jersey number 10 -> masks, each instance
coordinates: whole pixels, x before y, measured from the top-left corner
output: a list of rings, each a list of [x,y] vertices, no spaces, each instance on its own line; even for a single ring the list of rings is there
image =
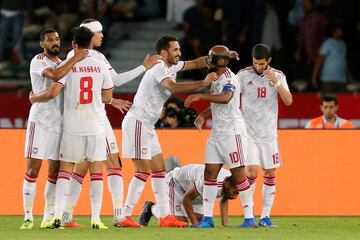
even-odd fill
[[[92,101],[93,97],[93,93],[92,89],[93,85],[93,81],[92,77],[88,76],[86,77],[84,77],[80,78],[80,95],[79,100],[80,104],[90,104]]]

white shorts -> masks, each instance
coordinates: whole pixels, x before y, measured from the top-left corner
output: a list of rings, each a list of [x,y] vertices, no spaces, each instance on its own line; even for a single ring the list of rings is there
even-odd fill
[[[115,135],[109,120],[106,116],[106,149],[107,155],[116,154],[119,152],[118,146],[117,144]]]
[[[281,158],[278,147],[278,143],[276,139],[272,141],[267,143],[256,143],[249,141],[248,144],[248,158],[247,165],[259,165],[263,167],[265,169],[269,169],[278,168],[281,164]]]
[[[60,151],[60,160],[67,162],[77,163],[81,163],[85,159],[90,162],[99,161],[104,161],[107,159],[106,148],[106,138],[105,133],[97,135],[86,136],[72,135],[68,133],[64,132],[61,140]]]
[[[184,196],[186,192],[172,177],[167,179],[167,183],[169,187],[169,203],[171,214],[181,217],[187,217],[187,215],[182,203],[183,199],[183,195]],[[192,203],[193,208],[194,212],[199,213],[197,214],[202,214],[204,213],[203,206],[203,202],[200,196],[199,196],[193,200]]]
[[[144,124],[140,121],[132,117],[125,117],[122,123],[122,156],[125,158],[141,159],[146,160],[151,160],[152,157],[160,153],[161,153],[161,149],[156,132],[153,126],[148,126]]]
[[[46,160],[46,159],[51,160],[59,160],[59,151],[60,145],[61,133],[56,133],[47,131],[34,122],[29,121],[27,125],[25,145],[25,155],[24,153],[25,158],[30,158]]]
[[[211,135],[208,139],[206,147],[205,156],[205,164],[223,164],[229,167],[230,169],[238,167],[245,166],[247,159],[247,138],[242,136],[239,134],[232,135]]]

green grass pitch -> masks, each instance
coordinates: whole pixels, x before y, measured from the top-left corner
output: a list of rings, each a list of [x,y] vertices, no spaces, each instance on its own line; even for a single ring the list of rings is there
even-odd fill
[[[103,217],[102,220],[109,228],[108,230],[94,230],[90,228],[90,218],[86,215],[75,219],[85,227],[78,229],[39,229],[41,218],[35,217],[34,228],[31,230],[18,230],[24,219],[20,216],[0,216],[0,239],[5,239],[14,240],[18,239],[31,240],[53,240],[57,239],[66,240],[90,240],[95,239],[138,240],[157,240],[161,239],[172,240],[213,240],[232,240],[307,240],[360,240],[360,217],[272,217],[273,221],[278,227],[274,229],[256,228],[258,229],[240,229],[235,227],[242,222],[242,217],[233,217],[229,218],[229,224],[233,227],[224,228],[220,227],[219,218],[216,218],[215,229],[208,229],[174,228],[163,229],[156,226],[156,222],[152,219],[150,226],[142,229],[116,228],[111,225],[112,217]]]

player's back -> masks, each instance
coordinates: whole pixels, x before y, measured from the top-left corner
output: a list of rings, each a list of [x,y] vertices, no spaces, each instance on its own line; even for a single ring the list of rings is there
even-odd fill
[[[247,128],[249,139],[255,142],[266,142],[277,137],[278,104],[278,93],[277,89],[269,84],[269,79],[261,75],[257,74],[253,67],[248,67],[238,71],[237,78],[241,86],[241,108]],[[281,71],[271,68],[274,72],[276,77],[288,91],[288,86],[286,82],[286,77]]]
[[[62,97],[58,96],[46,102],[39,102],[32,104],[29,116],[29,120],[37,123],[46,130],[53,132],[59,132],[61,129],[62,117],[60,112],[61,98]],[[52,85],[53,81],[49,79],[42,75],[46,69],[52,68],[52,69],[56,68],[61,61],[55,62],[51,60],[43,53],[37,55],[31,60],[30,67],[30,74],[32,90],[34,94],[38,94],[45,90]]]
[[[68,132],[74,135],[96,135],[105,131],[105,118],[106,114],[104,106],[102,102],[102,90],[107,89],[111,89],[113,86],[108,70],[104,63],[93,57],[90,56],[75,64],[71,71],[59,82],[64,83],[64,131]]]
[[[217,95],[222,93],[224,89],[228,88],[228,91],[233,91],[233,95],[230,101],[226,104],[215,103],[211,103],[212,121],[212,133],[225,134],[241,133],[245,134],[245,125],[241,115],[240,106],[240,86],[238,82],[234,73],[232,73],[230,69],[227,69],[218,79],[212,82],[210,90],[211,94]]]

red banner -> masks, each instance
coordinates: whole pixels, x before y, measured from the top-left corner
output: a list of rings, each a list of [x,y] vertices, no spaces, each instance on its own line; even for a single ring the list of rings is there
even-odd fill
[[[303,127],[309,119],[320,116],[321,114],[319,106],[320,104],[320,95],[316,94],[293,94],[293,104],[289,107],[285,106],[279,99],[279,128],[303,128]],[[0,128],[25,128],[26,126],[29,110],[31,105],[28,99],[28,95],[6,94],[0,94]],[[360,128],[360,95],[348,94],[338,94],[339,107],[338,115],[343,118],[351,120],[354,125]],[[120,128],[124,115],[117,110],[110,106],[106,106],[107,114],[113,127],[116,128]],[[191,107],[195,108],[199,113],[208,107],[210,103],[202,102],[194,102]],[[132,101],[134,95],[127,94],[115,94],[114,98],[120,98]],[[207,119],[206,126],[211,126],[211,120]],[[180,95],[181,98],[185,99],[187,95]]]

